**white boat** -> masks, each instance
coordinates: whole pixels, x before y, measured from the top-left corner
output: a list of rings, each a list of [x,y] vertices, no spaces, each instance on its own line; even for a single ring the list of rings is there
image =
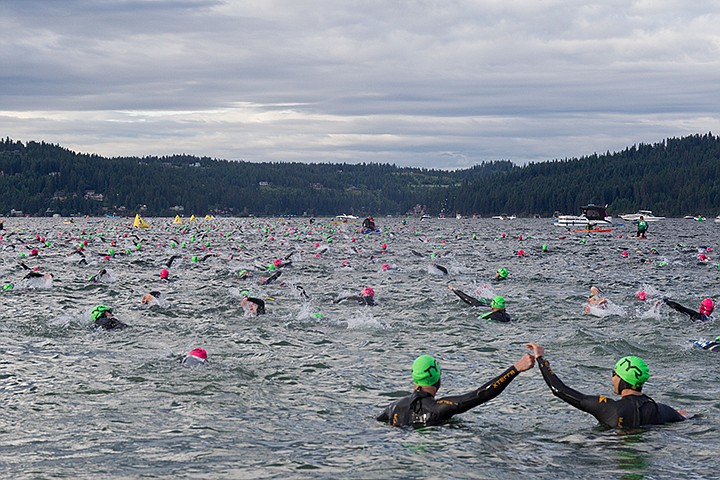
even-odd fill
[[[720,223],[720,216],[719,214],[716,218],[715,216],[715,223]]]
[[[501,214],[503,215],[499,215],[491,217],[492,219],[507,220],[511,220],[516,219],[516,216],[515,215],[511,215]]]
[[[555,221],[555,225],[559,227],[579,226],[606,227],[612,226],[612,218],[607,214],[606,210],[607,206],[603,207],[592,204],[580,207],[582,215],[557,215]]]
[[[648,210],[638,210],[638,212],[633,214],[629,214],[619,215],[623,220],[628,221],[635,222],[639,220],[640,216],[643,216],[644,220],[648,222],[652,222],[662,220],[666,218],[666,217],[657,216],[653,215],[652,211]]]
[[[335,218],[338,220],[357,220],[359,217],[353,215],[341,214],[342,215],[337,215]]]

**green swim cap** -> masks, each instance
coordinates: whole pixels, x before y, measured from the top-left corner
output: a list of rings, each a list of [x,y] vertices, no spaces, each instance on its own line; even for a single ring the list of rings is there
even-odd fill
[[[191,258],[191,261],[196,263],[197,261],[198,263],[198,257],[197,255],[193,255]]]
[[[507,269],[503,267],[503,268],[498,269],[497,272],[500,278],[505,279],[507,278],[509,273]]]
[[[9,283],[4,285],[3,286],[3,290],[12,290],[14,287],[15,286],[11,283]]]
[[[425,354],[414,360],[412,367],[412,376],[414,384],[420,386],[433,386],[440,380],[441,370],[439,363],[432,356]]]
[[[99,318],[106,312],[112,312],[111,308],[103,305],[99,305],[95,307],[94,307],[91,313],[91,317],[93,321],[97,320]]]
[[[649,378],[650,374],[647,364],[640,357],[634,356],[626,356],[617,361],[614,368],[615,374],[634,388],[641,388]]]
[[[495,296],[492,300],[491,304],[491,308],[501,309],[505,309],[505,299],[501,296]]]
[[[548,246],[547,244],[543,244],[541,248],[543,252],[549,251],[548,250]]]

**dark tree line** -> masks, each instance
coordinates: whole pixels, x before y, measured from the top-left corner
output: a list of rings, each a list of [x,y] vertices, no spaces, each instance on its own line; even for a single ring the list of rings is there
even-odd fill
[[[720,140],[711,134],[669,139],[653,145],[639,144],[619,152],[517,166],[508,161],[485,162],[468,169],[453,171],[399,167],[387,164],[321,164],[236,162],[191,156],[105,158],[96,155],[78,154],[56,145],[39,142],[0,141],[0,214],[8,214],[12,209],[33,215],[63,214],[133,214],[138,211],[151,215],[197,214],[266,215],[405,214],[423,206],[429,214],[492,215],[502,213],[551,215],[556,210],[566,213],[577,213],[580,205],[588,203],[607,204],[614,215],[647,207],[662,215],[675,216],[698,213],[713,215],[720,213]]]

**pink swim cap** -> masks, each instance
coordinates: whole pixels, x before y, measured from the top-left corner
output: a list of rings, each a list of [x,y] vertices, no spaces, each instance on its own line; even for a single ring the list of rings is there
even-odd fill
[[[623,258],[627,258],[629,254],[628,251],[624,250],[621,255],[622,255]]]
[[[521,249],[517,251],[517,255],[520,257],[525,256],[525,254],[524,250]]]
[[[381,269],[384,271],[388,270],[392,267],[389,264],[385,263],[383,263]]]
[[[192,356],[197,357],[203,359],[207,359],[207,351],[202,348],[197,348],[188,353],[188,356]]]
[[[698,258],[700,261],[704,261],[708,259],[707,255],[706,255],[703,253],[704,254],[700,254]]]
[[[647,292],[642,291],[638,292],[637,295],[636,295],[638,299],[643,301],[646,300],[646,293]]]
[[[168,279],[169,275],[169,273],[167,269],[162,269],[160,273],[160,279]]]
[[[273,261],[273,265],[276,267],[280,267],[282,265],[282,261],[280,259],[276,259]]]
[[[374,297],[375,293],[373,289],[371,287],[367,287],[362,290],[361,295],[365,297]]]
[[[704,315],[709,315],[713,312],[714,308],[714,303],[712,299],[708,298],[705,298],[701,303],[699,311]]]

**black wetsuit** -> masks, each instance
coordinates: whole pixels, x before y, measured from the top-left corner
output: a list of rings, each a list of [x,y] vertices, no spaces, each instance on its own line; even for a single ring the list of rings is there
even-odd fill
[[[416,390],[410,395],[404,397],[390,404],[376,419],[397,427],[412,426],[416,428],[437,425],[444,423],[454,415],[463,413],[488,401],[499,395],[520,372],[513,366],[508,369],[478,389],[462,395],[445,397],[436,399],[428,393],[421,390]]]
[[[95,326],[107,330],[117,330],[126,328],[128,325],[124,323],[113,317],[107,317],[103,316],[95,320]]]
[[[706,321],[709,319],[708,316],[696,311],[690,309],[681,305],[678,303],[671,300],[663,299],[663,302],[675,310],[688,315],[691,319],[695,320]]]
[[[463,302],[474,307],[490,307],[491,303],[486,299],[483,298],[479,299],[472,297],[461,291],[457,289],[452,289],[453,293],[455,293]]]
[[[511,321],[511,316],[503,309],[501,310],[491,311],[480,316],[481,319],[493,320],[494,321],[506,323]]]
[[[715,340],[711,342],[700,345],[696,342],[697,345],[706,350],[717,352],[720,351],[720,341]]]
[[[682,421],[686,419],[672,407],[656,402],[646,395],[628,395],[616,400],[601,395],[597,396],[586,395],[566,386],[554,373],[550,367],[548,361],[542,357],[537,357],[538,366],[546,382],[555,396],[575,407],[594,416],[601,423],[609,427],[626,428],[648,425],[658,425],[666,423]]]

